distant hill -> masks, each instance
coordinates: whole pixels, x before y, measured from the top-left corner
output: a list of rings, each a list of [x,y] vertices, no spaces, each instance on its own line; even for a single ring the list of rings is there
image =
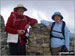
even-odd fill
[[[75,37],[75,34],[74,33],[70,33],[70,37]]]

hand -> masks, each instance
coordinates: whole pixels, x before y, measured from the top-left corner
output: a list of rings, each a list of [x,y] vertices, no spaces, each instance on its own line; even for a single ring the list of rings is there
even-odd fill
[[[25,27],[25,31],[29,26],[29,25],[28,23]]]
[[[20,35],[24,34],[25,33],[21,31],[23,30],[19,30],[16,32]]]
[[[47,28],[50,32],[51,29],[50,24],[49,26],[48,24]]]

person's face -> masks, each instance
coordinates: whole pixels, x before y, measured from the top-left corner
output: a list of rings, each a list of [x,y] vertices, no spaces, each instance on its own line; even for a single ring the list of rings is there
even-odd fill
[[[18,8],[17,12],[19,16],[20,15],[23,15],[24,11],[24,9],[22,8]]]
[[[61,22],[61,17],[57,15],[54,17],[55,22]]]

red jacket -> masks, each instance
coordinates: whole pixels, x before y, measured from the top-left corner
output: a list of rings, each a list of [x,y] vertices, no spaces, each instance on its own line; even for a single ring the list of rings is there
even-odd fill
[[[14,34],[17,34],[17,30],[24,30],[25,30],[25,34],[21,35],[21,38],[25,38],[25,37],[27,30],[26,28],[26,30],[25,29],[25,27],[29,22],[31,26],[35,24],[36,22],[37,24],[37,20],[29,17],[25,15],[20,16],[16,14],[18,13],[14,12],[11,12],[11,14],[8,19],[7,23],[5,27],[6,32]],[[21,43],[18,44],[22,45],[25,44],[25,41],[21,40]],[[19,26],[18,27],[19,24],[21,25]],[[21,20],[22,20],[23,21],[21,21]],[[18,29],[18,28],[19,28],[20,29]],[[21,22],[21,24],[20,23]]]

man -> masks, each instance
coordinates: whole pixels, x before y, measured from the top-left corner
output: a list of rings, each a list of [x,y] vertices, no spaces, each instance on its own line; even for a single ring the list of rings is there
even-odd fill
[[[33,25],[38,22],[36,21],[38,20],[36,20],[25,15],[22,14],[26,11],[28,10],[21,4],[18,4],[17,7],[14,8],[14,12],[11,12],[11,15],[9,17],[5,28],[6,32],[13,34],[18,34],[19,36],[19,38],[18,43],[9,43],[9,49],[10,55],[26,55],[26,44],[25,46],[26,43],[25,38],[27,30],[27,29],[29,26],[30,24],[32,26]],[[13,36],[13,38],[14,38],[14,37]]]

